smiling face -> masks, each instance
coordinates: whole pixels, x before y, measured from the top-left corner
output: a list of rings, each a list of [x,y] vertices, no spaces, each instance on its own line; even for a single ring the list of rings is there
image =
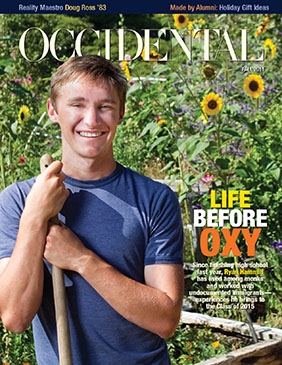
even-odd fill
[[[65,167],[70,170],[76,165],[85,166],[87,161],[88,166],[103,166],[107,170],[106,174],[112,172],[115,165],[113,154],[113,142],[115,135],[117,126],[121,123],[124,112],[124,108],[121,104],[116,89],[105,82],[99,81],[96,82],[85,76],[80,76],[74,80],[66,83],[62,86],[56,100],[56,107],[53,106],[49,98],[47,105],[49,116],[52,121],[59,124],[61,129],[62,141],[63,162]]]

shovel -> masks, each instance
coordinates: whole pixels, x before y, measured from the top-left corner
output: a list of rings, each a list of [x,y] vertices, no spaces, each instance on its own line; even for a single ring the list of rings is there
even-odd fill
[[[67,309],[66,300],[66,296],[64,280],[64,274],[62,269],[52,265],[52,275],[53,289],[55,310],[57,333],[58,340],[59,362],[60,365],[72,365],[73,363],[72,358],[69,327]],[[46,154],[41,157],[40,161],[40,165],[41,173],[53,162],[53,158],[48,154]],[[53,224],[60,224],[58,217],[59,216],[55,216],[49,221]]]

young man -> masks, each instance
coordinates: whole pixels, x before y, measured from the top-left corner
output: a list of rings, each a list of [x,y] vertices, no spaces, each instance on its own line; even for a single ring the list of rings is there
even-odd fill
[[[60,126],[62,138],[62,161],[55,161],[39,176],[26,181],[13,184],[0,194],[0,315],[5,326],[12,331],[19,333],[25,330],[32,321],[38,365],[58,365],[58,354],[51,274],[51,264],[64,269],[73,361],[74,365],[153,364],[165,365],[170,363],[164,339],[172,335],[178,324],[182,307],[183,289],[182,249],[183,237],[181,218],[178,201],[171,189],[120,165],[114,160],[113,145],[116,129],[123,119],[127,86],[126,80],[117,68],[104,58],[97,56],[73,57],[60,66],[52,77],[50,95],[47,106],[50,119]],[[58,214],[62,225],[48,225],[49,219]]]

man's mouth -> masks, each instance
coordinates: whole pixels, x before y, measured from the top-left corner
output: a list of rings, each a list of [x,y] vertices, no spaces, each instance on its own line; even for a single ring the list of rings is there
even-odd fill
[[[83,132],[79,132],[80,136],[89,138],[98,137],[102,135],[102,132],[87,132],[81,131]]]

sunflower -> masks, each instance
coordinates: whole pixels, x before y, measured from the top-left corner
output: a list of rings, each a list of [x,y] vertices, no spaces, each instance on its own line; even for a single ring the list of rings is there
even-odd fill
[[[126,76],[127,80],[130,80],[131,76],[130,71],[128,66],[128,62],[125,60],[123,61],[121,61],[120,66],[121,70],[123,70]]]
[[[267,52],[268,48],[270,49],[271,53],[270,57],[273,58],[275,57],[276,51],[276,47],[270,38],[267,38],[264,42],[263,47],[266,52]]]
[[[166,125],[167,124],[167,120],[163,119],[160,119],[157,123],[158,126]]]
[[[264,82],[261,76],[257,74],[250,74],[245,78],[243,88],[244,86],[244,89],[247,94],[248,95],[256,99],[261,95],[264,90]]]
[[[217,94],[213,92],[211,92],[204,97],[201,103],[202,109],[205,114],[212,116],[217,114],[221,111],[223,104],[222,98]]]
[[[215,66],[211,64],[208,64],[203,67],[203,72],[202,70],[203,78],[204,76],[207,80],[211,80],[215,78],[217,74],[217,70],[216,66]]]
[[[203,36],[204,33],[203,28],[204,24],[205,26],[205,21],[202,19],[197,19],[199,20],[188,21],[187,26],[188,31],[192,33],[190,34],[195,38],[197,38]],[[198,30],[196,34],[195,35],[194,29],[196,29]]]
[[[261,24],[259,25],[254,34],[255,34],[256,37],[260,36],[261,34],[266,32],[268,28],[269,17],[267,15],[263,20]]]
[[[27,122],[30,118],[30,112],[29,108],[25,105],[22,105],[20,109],[18,115],[18,122],[21,124]]]
[[[173,14],[174,22],[175,27],[179,29],[182,28],[186,27],[188,23],[189,19],[188,21],[188,16],[185,14]]]
[[[153,50],[150,50],[149,57],[149,61],[157,61],[161,59],[162,57],[162,55],[157,52]],[[146,61],[148,60],[146,59],[145,58],[145,48],[143,48],[141,55],[142,59]]]

